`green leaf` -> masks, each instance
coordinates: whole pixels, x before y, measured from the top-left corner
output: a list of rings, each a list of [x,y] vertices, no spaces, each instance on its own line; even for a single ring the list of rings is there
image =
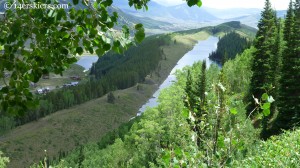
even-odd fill
[[[70,18],[70,19],[74,20],[75,18],[75,14],[76,12],[74,8],[71,8],[69,12]],[[67,23],[68,23],[68,22],[67,21]]]
[[[270,114],[270,109],[264,109],[263,112],[264,116],[269,116]]]
[[[86,48],[90,47],[90,43],[91,45],[90,41],[84,38],[83,40],[83,44]]]
[[[99,57],[102,56],[105,52],[103,49],[99,48],[96,50],[96,53]]]
[[[98,7],[98,2],[99,4],[98,0],[93,3],[93,6],[96,10]]]
[[[180,148],[176,148],[175,151],[176,157],[181,158],[182,156],[182,152]]]
[[[63,38],[69,38],[70,36],[70,34],[66,32],[61,33],[63,34]]]
[[[79,55],[82,55],[83,54],[83,50],[82,47],[78,47],[77,46],[76,51]]]
[[[189,116],[189,110],[186,108],[184,108],[182,114],[184,118],[188,118]]]
[[[76,29],[77,33],[79,34],[83,34],[83,28],[81,26],[77,26]]]
[[[170,152],[168,151],[166,151],[166,154],[161,158],[163,159],[165,164],[168,165],[170,164],[171,156]]]
[[[89,47],[87,48],[91,55],[92,54],[94,53],[93,48],[94,47]]]
[[[89,37],[91,38],[95,37],[98,33],[97,29],[92,29],[90,32]]]
[[[103,49],[106,51],[108,51],[111,47],[111,45],[106,43],[103,45]]]
[[[225,147],[225,140],[224,136],[220,135],[219,139],[218,137],[218,141],[217,144],[218,142],[218,147],[223,148]]]
[[[61,51],[62,54],[67,55],[68,55],[69,51],[65,48],[62,48]]]
[[[199,2],[202,2],[199,0],[188,0],[187,3],[189,7],[193,6],[197,4],[197,6]]]
[[[143,25],[141,24],[136,24],[135,27],[135,29],[142,29],[143,27]]]
[[[197,4],[198,7],[201,7],[202,5],[202,1],[199,1]]]
[[[264,103],[262,107],[262,109],[270,109],[271,103]]]
[[[230,108],[230,113],[234,115],[238,114],[237,113],[237,109],[236,108],[232,108],[231,110]]]
[[[145,38],[145,34],[144,29],[142,24],[137,24],[135,27],[135,28],[137,31],[135,34],[135,40],[140,43]]]
[[[262,100],[265,101],[267,100],[269,96],[267,95],[269,94],[265,93],[262,95]]]

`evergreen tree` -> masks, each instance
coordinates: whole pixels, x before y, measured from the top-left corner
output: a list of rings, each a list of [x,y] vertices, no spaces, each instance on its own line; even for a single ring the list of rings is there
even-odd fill
[[[281,21],[280,19],[276,19],[277,33],[275,42],[271,51],[272,52],[271,63],[271,73],[270,73],[273,89],[268,93],[276,100],[277,100],[278,96],[279,89],[280,71],[281,64],[282,50],[282,36],[281,25]],[[271,113],[269,116],[265,116],[262,122],[262,129],[261,136],[264,140],[265,139],[269,138],[273,133],[269,123],[270,119],[274,117],[274,115],[277,110],[277,101],[275,101],[271,104],[271,108],[270,109]],[[275,15],[276,17],[276,12]]]
[[[288,12],[287,10],[287,15],[286,15],[283,33],[284,33],[284,39],[286,42],[291,41],[292,35],[292,31],[294,23],[294,19],[295,19],[294,17],[293,2],[294,1],[290,0],[289,7]],[[287,43],[286,45],[288,48],[290,44],[291,46],[291,43]],[[285,50],[285,54],[287,54],[286,51],[289,52],[292,50]]]
[[[195,118],[195,122],[197,137],[197,144],[199,148],[203,148],[203,144],[201,138],[202,140],[205,136],[205,132],[206,128],[205,129],[206,117],[206,106],[205,108],[206,102],[206,97],[205,93],[206,87],[206,62],[207,61],[203,60],[201,68],[201,75],[200,75],[198,80],[196,83],[195,94],[198,98],[197,104],[195,105],[196,107]]]
[[[284,32],[284,40],[286,41],[286,45],[283,56],[283,61],[282,74],[280,82],[281,87],[279,93],[279,113],[275,123],[276,130],[280,132],[280,129],[290,129],[299,124],[300,120],[300,86],[299,88],[300,80],[300,1],[296,0],[293,9],[292,0],[290,3],[286,18]]]
[[[258,25],[258,31],[256,35],[256,38],[254,42],[254,46],[256,49],[253,56],[254,57],[252,67],[253,74],[251,80],[249,93],[248,98],[251,98],[250,104],[248,108],[248,112],[247,117],[256,106],[252,98],[252,94],[256,98],[260,98],[270,87],[274,85],[274,78],[272,70],[272,60],[274,56],[274,52],[273,51],[276,47],[275,42],[276,44],[276,38],[277,30],[275,13],[273,9],[271,8],[271,4],[269,0],[266,0],[264,9],[261,15],[262,15]]]
[[[205,97],[206,83],[206,62],[207,61],[203,60],[201,68],[201,75],[199,77],[198,82],[197,80],[196,85],[195,96],[196,94],[198,98],[199,96],[200,102],[199,106],[198,104],[197,107],[198,108],[196,108],[200,116],[203,115],[199,113],[202,113],[204,110],[205,103],[206,101]]]
[[[195,97],[193,87],[192,88],[193,84],[193,80],[190,70],[188,70],[187,75],[186,88],[185,86],[186,100],[183,102],[185,103],[185,107],[187,107],[190,111],[194,112],[194,108],[196,107],[195,105],[197,101]]]

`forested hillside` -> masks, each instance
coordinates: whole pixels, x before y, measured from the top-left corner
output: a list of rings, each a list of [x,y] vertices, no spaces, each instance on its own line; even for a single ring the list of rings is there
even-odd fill
[[[299,67],[299,31],[300,1],[296,0],[295,4],[291,2],[286,19],[283,26],[282,21],[277,19],[274,11],[271,7],[270,0],[266,0],[265,8],[258,26],[258,32],[251,48],[244,50],[242,54],[237,55],[234,59],[226,61],[221,70],[213,65],[207,70],[205,62],[200,62],[177,73],[177,82],[162,92],[159,99],[160,103],[157,107],[149,109],[143,115],[140,120],[133,124],[129,132],[119,138],[110,141],[109,145],[104,149],[102,145],[90,144],[81,148],[58,163],[56,167],[74,167],[78,166],[89,167],[194,167],[262,167],[297,167],[299,163],[299,133],[298,129],[299,123],[298,94],[300,92],[298,71],[291,72]],[[281,129],[291,129],[279,136],[271,136],[279,133]],[[261,138],[267,140],[262,142]]]
[[[108,53],[102,57],[95,63],[91,69],[91,75],[95,75],[96,79],[103,79],[104,77],[108,78],[106,79],[110,84],[108,85],[114,85],[118,89],[122,89],[127,88],[132,86],[138,82],[143,82],[146,76],[151,73],[155,71],[158,66],[159,60],[167,59],[163,49],[161,47],[172,43],[171,36],[165,35],[160,36],[152,36],[143,41],[140,45],[132,47],[123,54]]]
[[[252,39],[255,37],[257,30],[255,28],[245,25],[238,21],[233,21],[224,23],[214,26],[209,26],[197,29],[182,31],[180,32],[187,33],[195,33],[201,31],[207,31],[216,36],[223,36],[227,33],[234,31],[241,35],[250,39]]]
[[[212,52],[209,56],[209,58],[221,64],[224,64],[227,60],[235,58],[235,57],[237,54],[241,54],[243,50],[250,47],[251,43],[250,39],[244,38],[246,37],[241,37],[238,33],[232,32],[229,33],[224,35],[219,41],[217,45],[217,50]]]

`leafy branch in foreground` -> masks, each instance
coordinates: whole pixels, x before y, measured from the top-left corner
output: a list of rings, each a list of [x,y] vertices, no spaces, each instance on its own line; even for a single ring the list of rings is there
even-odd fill
[[[0,99],[1,111],[6,111],[13,114],[21,114],[29,108],[34,108],[38,104],[33,95],[28,89],[31,82],[38,82],[42,75],[51,73],[60,74],[69,67],[69,65],[77,61],[76,55],[82,55],[85,50],[91,53],[95,53],[100,56],[111,50],[120,53],[127,49],[134,42],[141,42],[145,36],[143,25],[138,24],[134,27],[135,37],[131,38],[129,29],[126,25],[122,26],[122,30],[119,31],[113,28],[118,21],[118,14],[115,12],[109,14],[108,9],[114,1],[110,0],[84,1],[73,0],[73,4],[69,3],[69,9],[13,9],[7,10],[0,26],[0,45],[3,51],[0,54],[0,78],[4,84],[0,91]],[[137,9],[148,9],[147,4],[150,0],[128,0],[129,6],[133,6]],[[52,4],[58,4],[58,0],[36,0],[35,3]],[[187,4],[190,6],[196,5],[201,6],[201,0],[187,0]],[[16,3],[21,3],[28,4],[33,3],[29,0],[14,2],[10,1],[11,4]],[[4,78],[8,71],[11,75],[9,79]]]
[[[16,114],[22,114],[28,108],[32,108],[37,104],[32,93],[28,89],[30,82],[38,82],[42,75],[51,73],[60,74],[69,67],[69,65],[77,61],[76,55],[81,55],[85,50],[92,54],[96,53],[99,57],[111,49],[119,53],[128,48],[132,43],[128,27],[124,25],[121,31],[114,30],[114,26],[117,22],[118,16],[116,12],[109,14],[107,8],[112,5],[112,0],[96,1],[92,3],[81,2],[81,9],[75,9],[79,4],[78,0],[73,0],[73,5],[68,5],[72,8],[68,10],[62,9],[15,9],[7,10],[0,27],[0,46],[4,46],[4,50],[0,55],[0,77],[5,85],[0,91],[0,102],[3,111],[7,111]],[[140,24],[135,25],[135,36],[134,41],[141,42],[145,35],[143,26]],[[148,0],[145,0],[138,3],[136,1],[132,4],[138,9],[146,6]],[[58,1],[34,1],[37,3],[58,4]],[[5,71],[11,73],[9,81],[4,76]],[[31,3],[31,1],[27,0],[21,3]]]

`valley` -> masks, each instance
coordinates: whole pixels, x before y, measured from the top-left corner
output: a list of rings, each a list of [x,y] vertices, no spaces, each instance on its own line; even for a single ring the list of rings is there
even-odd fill
[[[211,34],[206,31],[196,30],[192,33],[187,33],[183,32],[170,34],[171,38],[167,45],[161,46],[167,58],[166,60],[162,59],[159,63],[161,68],[151,76],[147,76],[145,83],[138,84],[141,89],[137,91],[137,86],[122,90],[112,92],[116,98],[115,104],[107,103],[107,95],[97,99],[89,101],[83,104],[72,107],[68,109],[59,111],[55,113],[40,119],[18,127],[12,130],[8,133],[0,137],[1,145],[1,150],[5,152],[9,156],[11,161],[8,167],[21,167],[21,165],[29,165],[42,159],[45,154],[44,150],[48,151],[46,154],[49,159],[55,159],[61,151],[65,153],[72,151],[74,148],[87,143],[96,142],[106,133],[113,130],[123,123],[125,123],[137,115],[139,109],[152,95],[168,75],[181,57],[187,52],[192,49],[195,44],[199,41],[207,39]],[[49,81],[56,81],[50,78]],[[42,80],[40,84],[45,84]],[[173,43],[176,39],[176,44]]]
[[[107,95],[67,109],[58,111],[45,117],[21,126],[17,127],[0,137],[1,144],[1,150],[5,152],[11,159],[9,167],[19,167],[22,165],[29,165],[42,159],[45,154],[43,150],[47,150],[47,157],[51,160],[56,159],[61,152],[67,153],[81,145],[98,141],[101,137],[137,115],[140,109],[148,100],[158,88],[159,85],[163,83],[180,58],[189,51],[193,49],[194,45],[209,38],[212,34],[213,27],[206,27],[187,31],[177,32],[162,36],[167,36],[169,40],[164,45],[160,47],[164,53],[164,57],[159,61],[157,69],[147,76],[145,81],[127,89],[112,91],[116,100],[114,104],[107,103]],[[235,27],[230,22],[214,27],[218,30],[215,32],[217,36],[222,36],[227,31],[235,31],[244,35],[254,33],[255,29],[242,25]],[[71,67],[70,72],[66,73],[67,76],[75,74]],[[48,81],[57,81],[51,77]],[[82,74],[83,70],[81,67],[80,71]],[[41,84],[45,84],[42,79]],[[210,50],[205,52],[212,52]],[[198,55],[196,52],[194,55]]]
[[[169,167],[176,168],[203,167],[298,167],[300,163],[300,145],[299,141],[300,113],[300,0],[263,0],[228,1],[224,2],[216,0],[189,0],[178,2],[181,0],[117,0],[83,1],[73,0],[41,1],[12,1],[0,0],[0,168],[109,168]],[[45,8],[34,8],[19,9],[7,8],[10,3],[21,4],[45,3]],[[59,8],[56,4],[68,4],[70,8]]]

